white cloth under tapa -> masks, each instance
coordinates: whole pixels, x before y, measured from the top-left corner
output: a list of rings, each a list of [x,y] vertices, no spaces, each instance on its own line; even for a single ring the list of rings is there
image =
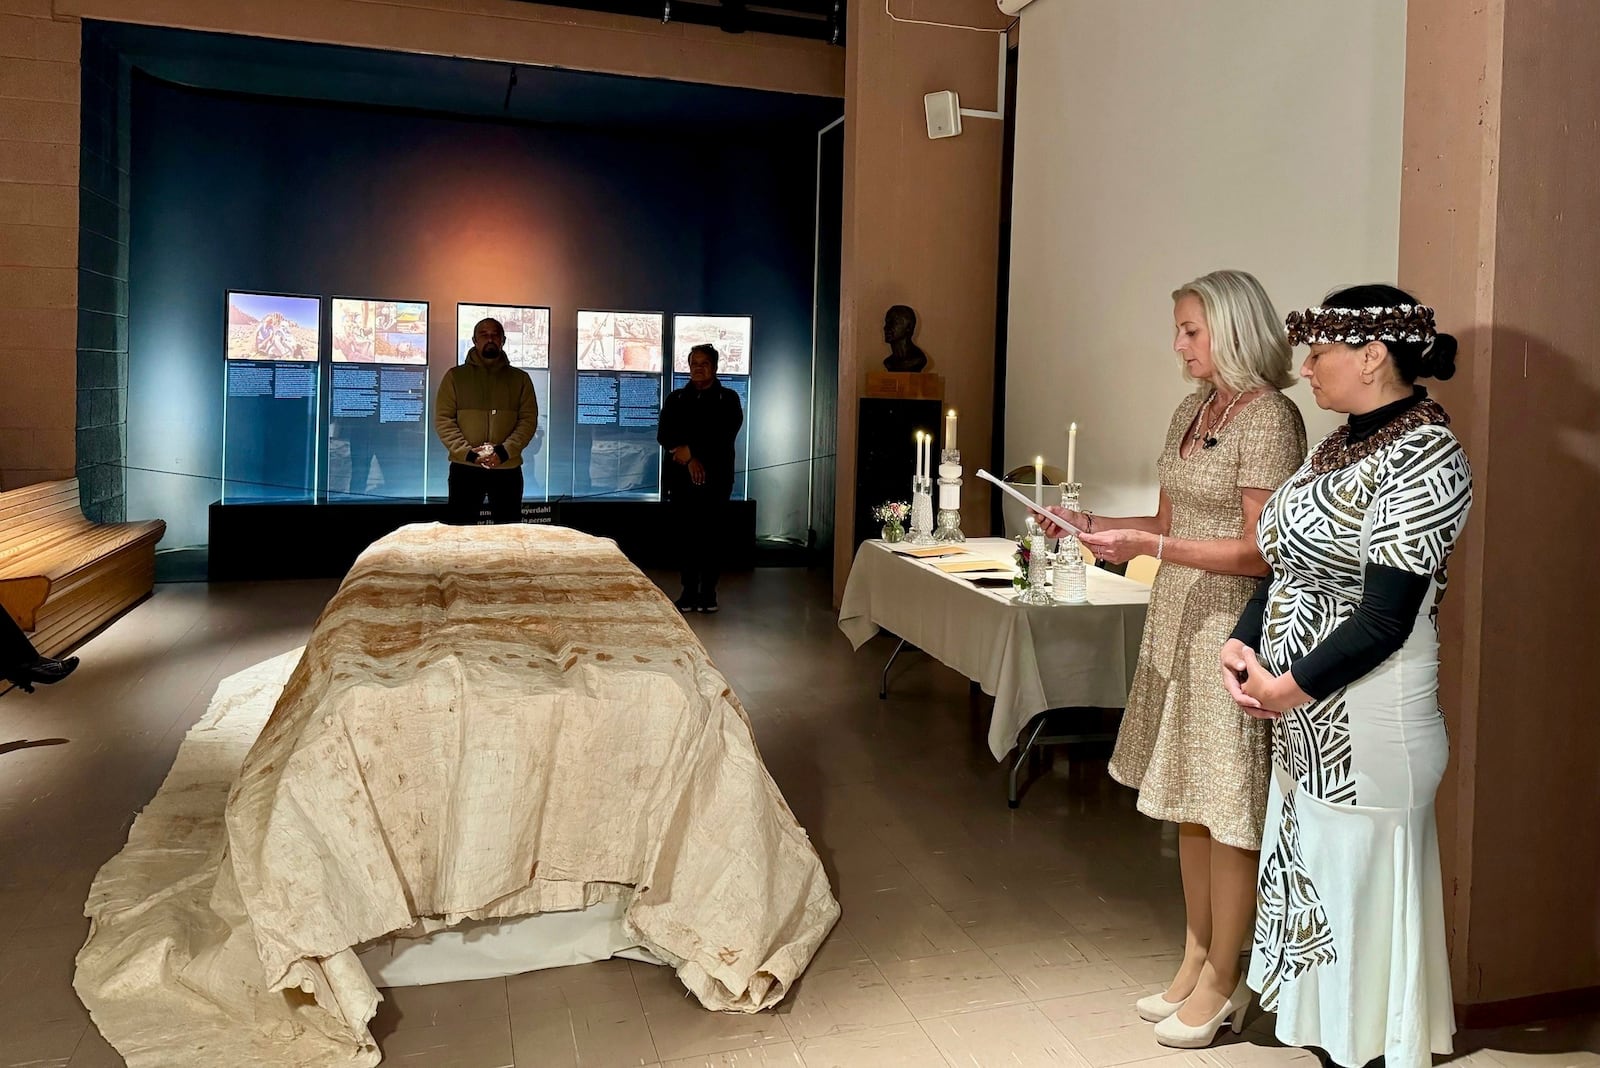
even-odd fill
[[[840,605],[839,626],[857,650],[883,628],[972,680],[995,699],[987,738],[992,754],[999,761],[1016,745],[1018,733],[1038,714],[1053,708],[1123,708],[1137,661],[1150,587],[1099,568],[1087,568],[1088,604],[1033,606],[1015,604],[1013,588],[985,589],[938,569],[931,563],[893,552],[883,541],[867,541],[858,549]],[[1017,545],[1005,539],[983,538],[964,543],[969,555],[1009,567]]]
[[[378,997],[355,949],[423,922],[508,917],[622,901],[627,925],[709,1009],[755,1011],[780,1001],[839,915],[819,859],[762,765],[741,706],[669,602],[609,542],[553,527],[458,528],[424,525],[401,529],[365,551],[321,617],[264,730],[244,757],[250,730],[227,712],[276,684],[270,664],[230,679],[121,853],[98,875],[85,910],[93,921],[74,984],[106,1037],[135,1066],[375,1064],[378,1057],[367,1028]],[[226,808],[226,849],[218,828],[226,782],[215,769],[242,757]],[[212,751],[185,762],[193,743]]]

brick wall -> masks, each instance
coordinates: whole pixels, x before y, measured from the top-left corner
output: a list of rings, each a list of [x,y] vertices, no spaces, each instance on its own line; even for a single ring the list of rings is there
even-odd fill
[[[52,18],[50,0],[0,0],[0,488],[12,488],[45,479],[71,477],[75,468],[77,298],[78,294],[80,27],[78,21]]]

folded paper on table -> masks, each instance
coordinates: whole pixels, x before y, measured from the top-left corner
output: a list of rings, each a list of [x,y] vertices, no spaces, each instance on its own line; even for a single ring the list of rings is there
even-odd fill
[[[963,547],[946,545],[926,546],[905,546],[901,543],[885,544],[890,551],[906,556],[921,559],[931,559],[957,555],[968,554],[969,550]]]
[[[939,570],[948,574],[958,574],[966,572],[991,572],[1011,574],[1016,570],[1009,564],[991,559],[978,557],[971,559],[933,562],[932,566]]]

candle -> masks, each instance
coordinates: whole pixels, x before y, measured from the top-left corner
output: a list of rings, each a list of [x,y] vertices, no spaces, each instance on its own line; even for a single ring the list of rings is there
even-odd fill
[[[934,434],[930,431],[925,434],[924,445],[924,477],[931,480],[933,467],[931,462],[932,452],[932,443],[934,439]]]
[[[944,450],[949,451],[957,450],[957,412],[951,408],[947,413],[945,420],[945,437]]]
[[[920,478],[922,473],[921,469],[922,459],[922,444],[923,433],[920,429],[914,432],[914,478]]]
[[[1069,425],[1069,438],[1067,468],[1067,484],[1072,484],[1076,482],[1075,471],[1075,464],[1076,444],[1078,430],[1075,421]]]
[[[1034,496],[1036,504],[1043,505],[1043,460],[1042,456],[1036,456],[1035,463],[1035,491]]]

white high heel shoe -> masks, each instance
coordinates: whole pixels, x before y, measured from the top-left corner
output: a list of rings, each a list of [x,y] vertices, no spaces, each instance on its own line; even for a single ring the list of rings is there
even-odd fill
[[[1182,1023],[1174,1013],[1155,1025],[1154,1034],[1160,1045],[1179,1049],[1201,1049],[1211,1046],[1224,1023],[1230,1023],[1234,1033],[1242,1032],[1244,1019],[1254,995],[1242,976],[1234,991],[1217,1014],[1203,1025],[1189,1025]]]
[[[1182,1007],[1183,1001],[1171,1002],[1166,999],[1162,991],[1136,1000],[1135,1009],[1142,1020],[1152,1023],[1157,1023],[1176,1013]]]

